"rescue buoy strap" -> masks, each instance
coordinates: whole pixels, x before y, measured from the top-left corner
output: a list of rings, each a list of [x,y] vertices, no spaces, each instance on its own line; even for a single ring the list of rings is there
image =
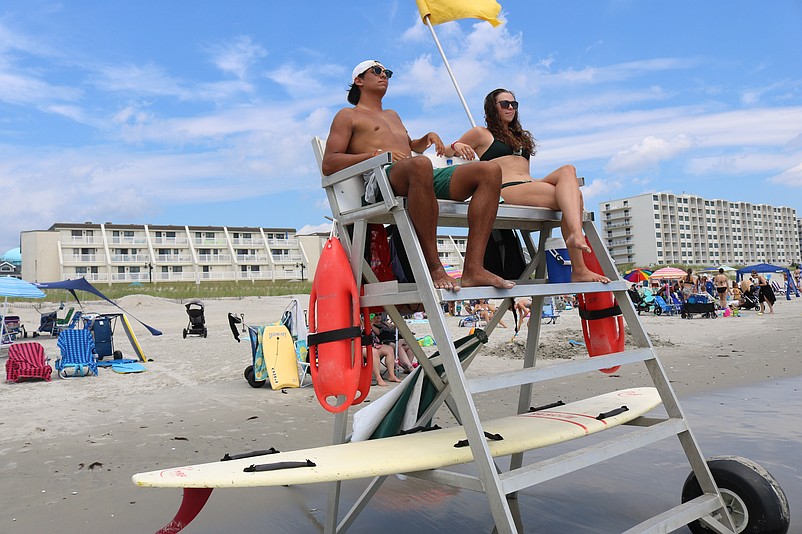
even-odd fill
[[[616,304],[608,308],[599,310],[583,310],[581,307],[579,310],[579,314],[582,319],[589,320],[594,320],[606,318],[621,315],[621,308]]]
[[[307,346],[311,346],[348,339],[361,338],[362,332],[361,328],[357,326],[350,327],[315,333],[308,334],[307,339]]]

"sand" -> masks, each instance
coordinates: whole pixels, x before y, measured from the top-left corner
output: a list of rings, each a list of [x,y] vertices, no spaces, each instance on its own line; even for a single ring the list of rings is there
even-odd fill
[[[252,357],[246,340],[237,344],[228,328],[227,313],[243,313],[248,324],[277,321],[291,297],[206,300],[207,338],[181,336],[188,319],[181,302],[135,295],[117,301],[128,313],[165,332],[155,338],[133,320],[134,329],[149,360],[146,373],[122,375],[102,368],[98,377],[65,380],[54,377],[51,382],[0,383],[0,532],[42,532],[57,528],[62,532],[146,532],[155,530],[173,516],[180,498],[176,492],[134,487],[129,478],[135,472],[215,460],[226,453],[273,447],[283,450],[330,444],[333,417],[319,406],[311,387],[278,391],[250,388],[242,374]],[[641,316],[679,398],[687,395],[802,375],[800,344],[802,299],[779,299],[773,316],[747,312],[740,317],[712,319]],[[643,365],[630,365],[611,376],[596,372],[536,385],[532,405],[560,399],[568,401],[619,388],[652,384]],[[498,328],[467,374],[471,376],[520,368],[527,328],[515,336],[511,329]],[[576,310],[563,312],[560,324],[542,326],[540,365],[553,365],[565,358],[587,358],[584,348],[571,346],[567,341],[583,339]],[[512,414],[518,401],[515,392],[501,391],[476,396],[482,416],[493,417]],[[12,306],[10,312],[20,315],[29,331],[39,323],[38,311],[26,303]],[[53,361],[58,357],[55,337],[36,337]],[[133,357],[126,337],[118,330],[114,345],[128,357]],[[86,312],[113,312],[117,309],[102,302],[85,303]],[[467,334],[455,318],[447,319],[454,335]],[[368,398],[373,401],[392,387],[373,387]],[[428,333],[427,324],[412,325],[418,337]],[[0,353],[0,363],[5,363],[6,352]],[[512,326],[512,315],[507,313],[506,322]],[[305,307],[309,296],[300,296]]]

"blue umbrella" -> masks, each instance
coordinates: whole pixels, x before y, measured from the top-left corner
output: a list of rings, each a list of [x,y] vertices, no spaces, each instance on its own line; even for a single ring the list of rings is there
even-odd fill
[[[0,296],[4,297],[3,319],[0,323],[0,341],[4,341],[5,337],[5,318],[7,311],[7,301],[9,297],[24,298],[42,298],[46,295],[34,285],[26,281],[13,277],[7,276],[5,277],[0,277]]]

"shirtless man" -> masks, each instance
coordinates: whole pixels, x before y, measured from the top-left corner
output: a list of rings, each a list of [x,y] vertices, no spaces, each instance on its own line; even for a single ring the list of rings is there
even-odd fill
[[[496,215],[500,195],[501,169],[495,162],[484,162],[455,166],[434,170],[430,160],[425,156],[411,157],[411,151],[422,152],[434,144],[438,154],[442,154],[445,148],[439,136],[432,132],[419,139],[412,140],[396,111],[383,108],[382,102],[392,73],[376,60],[368,60],[357,65],[352,74],[353,81],[347,100],[356,107],[341,109],[333,119],[322,164],[323,174],[329,175],[384,152],[391,152],[393,164],[386,169],[394,193],[408,197],[408,208],[435,288],[457,291],[463,286],[492,286],[505,289],[513,288],[514,284],[484,269],[483,262],[485,249]],[[459,282],[446,273],[439,259],[436,242],[438,210],[437,198],[464,200],[471,197],[468,213],[469,233],[462,278]]]
[[[713,279],[714,284],[717,292],[721,309],[726,309],[727,305],[727,296],[729,292],[730,281],[728,276],[724,275],[724,268],[719,268],[718,273]]]

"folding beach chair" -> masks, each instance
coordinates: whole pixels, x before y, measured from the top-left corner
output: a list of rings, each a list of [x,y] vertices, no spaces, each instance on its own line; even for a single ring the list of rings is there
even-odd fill
[[[6,365],[7,381],[12,382],[19,382],[26,379],[43,379],[46,381],[51,381],[52,368],[47,362],[44,349],[42,345],[36,342],[28,343],[15,343],[9,347],[8,358]]]
[[[655,315],[673,315],[677,313],[673,306],[668,304],[662,296],[657,295],[654,298],[655,307],[654,308]]]
[[[560,312],[555,309],[553,298],[549,298],[548,302],[544,301],[541,314],[541,320],[543,325],[550,324],[559,324],[561,321],[561,316]]]
[[[81,329],[63,330],[59,335],[57,345],[60,350],[61,356],[55,363],[56,370],[61,378],[67,378],[83,376],[88,376],[90,372],[97,377],[98,371],[95,350],[94,340],[89,330]]]

